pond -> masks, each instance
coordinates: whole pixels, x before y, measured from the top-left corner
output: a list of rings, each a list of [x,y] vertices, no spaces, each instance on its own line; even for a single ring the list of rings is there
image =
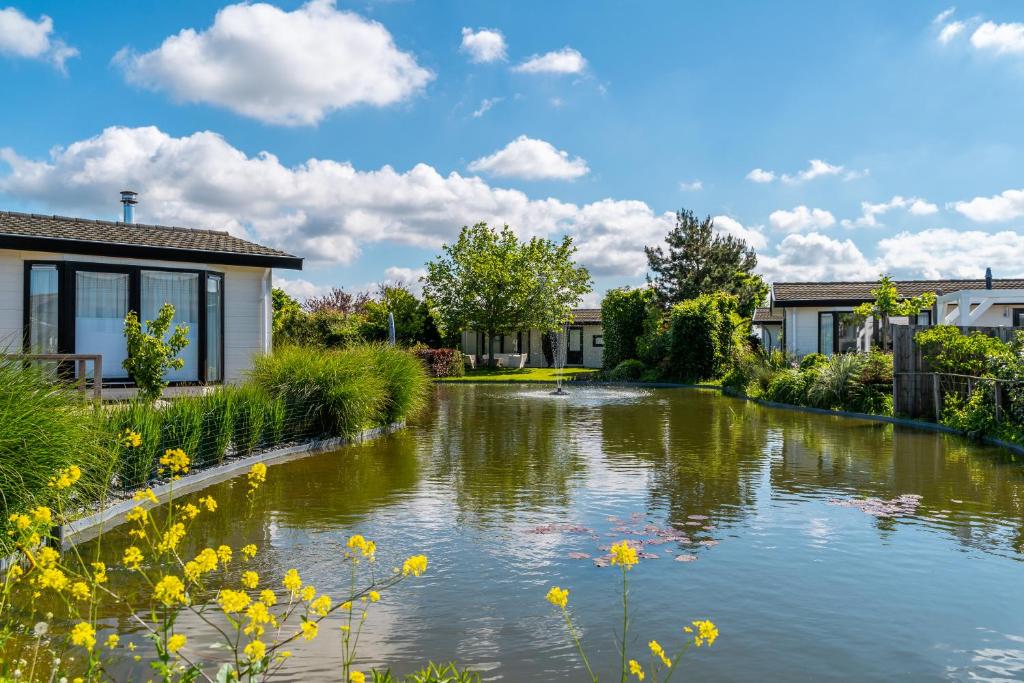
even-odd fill
[[[957,437],[866,421],[765,408],[703,389],[576,389],[567,397],[552,397],[542,387],[438,385],[428,411],[406,430],[386,438],[270,468],[262,496],[244,513],[244,479],[207,489],[222,503],[219,511],[199,518],[192,543],[259,544],[256,568],[262,576],[278,576],[294,565],[320,590],[340,593],[345,579],[339,560],[346,537],[355,532],[376,540],[390,561],[421,551],[430,557],[429,573],[390,592],[372,611],[360,644],[361,666],[386,664],[403,673],[430,660],[456,660],[484,672],[488,680],[586,680],[585,674],[545,593],[551,584],[570,588],[570,602],[592,659],[605,672],[618,665],[614,636],[619,625],[617,568],[596,566],[607,544],[625,538],[650,541],[643,550],[653,555],[631,571],[634,650],[646,663],[646,642],[682,643],[681,627],[694,619],[712,618],[722,633],[712,650],[692,650],[685,656],[684,677],[727,681],[766,680],[1017,679],[1024,676],[1024,471],[1000,450],[973,445]],[[338,679],[339,650],[336,624],[300,647],[283,680]],[[191,624],[190,644],[201,649],[201,625]],[[107,548],[116,557],[118,540]]]

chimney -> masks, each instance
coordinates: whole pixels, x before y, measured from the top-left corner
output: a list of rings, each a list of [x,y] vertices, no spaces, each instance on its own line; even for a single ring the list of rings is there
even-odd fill
[[[992,271],[990,267],[987,267],[985,274],[985,289],[990,290],[992,289]]]
[[[138,193],[130,190],[123,190],[120,192],[121,196],[121,202],[123,205],[123,223],[130,224],[134,223],[134,206],[138,203],[137,199]]]

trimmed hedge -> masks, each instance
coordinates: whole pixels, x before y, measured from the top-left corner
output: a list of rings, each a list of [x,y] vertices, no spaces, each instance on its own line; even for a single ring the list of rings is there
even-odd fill
[[[648,310],[654,301],[654,292],[649,288],[633,289],[622,288],[609,290],[602,301],[601,306],[603,333],[603,369],[610,370],[617,368],[622,362],[638,357],[637,344],[643,333]]]
[[[609,378],[613,381],[637,381],[642,378],[647,369],[643,362],[635,359],[627,359],[618,364],[609,374]]]
[[[689,381],[698,381],[712,379],[722,375],[732,355],[737,299],[731,295],[717,293],[712,295],[705,295],[677,304],[671,309],[669,323],[668,370],[672,376]]]

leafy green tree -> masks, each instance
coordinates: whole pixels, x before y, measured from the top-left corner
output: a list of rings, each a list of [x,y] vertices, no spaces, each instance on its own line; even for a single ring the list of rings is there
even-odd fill
[[[638,289],[622,288],[608,290],[601,303],[604,348],[602,356],[603,368],[609,371],[615,369],[623,360],[638,359],[637,342],[643,334],[648,310],[654,299],[654,292],[647,287]]]
[[[539,238],[522,243],[506,224],[501,231],[480,222],[472,227],[464,227],[455,243],[443,246],[443,253],[427,264],[427,274],[424,278],[424,293],[442,334],[452,334],[462,330],[482,330],[488,337],[488,355],[493,364],[494,338],[497,334],[532,328],[552,330],[570,321],[572,308],[591,287],[591,277],[586,269],[574,263],[573,258],[576,249],[568,235],[559,243]]]
[[[725,370],[736,342],[735,336],[739,317],[736,311],[737,305],[735,296],[719,292],[711,295],[702,295],[673,306],[669,318],[668,370],[675,377],[690,381],[700,381],[719,377]]]
[[[408,289],[403,283],[396,284],[381,284],[377,297],[368,301],[364,305],[365,318],[362,327],[364,339],[368,341],[383,341],[388,339],[388,313],[394,314],[396,338],[399,342],[411,344],[422,340],[427,321],[427,312],[418,299]]]
[[[935,302],[936,298],[935,293],[927,292],[915,297],[901,298],[897,288],[890,276],[882,274],[877,287],[871,290],[874,301],[863,303],[854,309],[855,316],[863,320],[869,316],[880,321],[882,334],[882,349],[888,349],[889,319],[893,316],[911,316],[919,314],[922,310],[930,308]]]
[[[677,212],[676,224],[666,237],[667,253],[661,246],[645,247],[649,268],[655,274],[654,278],[648,277],[653,286],[659,302],[665,308],[695,297],[720,291],[739,297],[739,310],[744,317],[750,317],[754,309],[764,301],[767,295],[767,286],[759,275],[752,273],[757,263],[756,252],[743,240],[730,235],[715,234],[713,219],[709,216],[700,221],[693,212],[684,209]]]
[[[166,303],[160,308],[156,319],[146,322],[145,332],[135,311],[129,311],[124,321],[124,335],[127,341],[128,356],[122,363],[124,368],[134,380],[139,390],[140,397],[149,402],[157,400],[168,383],[165,376],[168,371],[183,368],[184,360],[177,355],[189,344],[187,325],[178,324],[169,336],[168,332],[175,313],[173,305]]]
[[[272,327],[274,342],[283,341],[289,336],[289,332],[295,328],[299,319],[303,317],[305,313],[298,301],[286,293],[283,289],[275,287],[272,291],[272,306],[273,312]]]

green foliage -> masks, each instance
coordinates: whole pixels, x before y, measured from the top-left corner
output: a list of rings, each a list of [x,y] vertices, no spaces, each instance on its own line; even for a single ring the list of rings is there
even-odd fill
[[[377,298],[367,301],[364,308],[364,316],[360,326],[360,335],[364,341],[387,341],[389,336],[388,314],[392,312],[395,322],[396,338],[399,343],[410,344],[422,341],[427,324],[428,310],[404,285],[381,285]]]
[[[732,354],[736,317],[736,298],[730,295],[717,293],[712,295],[703,295],[674,306],[670,312],[668,362],[668,370],[671,376],[690,381],[701,381],[721,376]]]
[[[443,348],[439,349],[417,349],[412,352],[425,364],[431,377],[439,378],[452,377],[461,377],[465,375],[465,362],[462,352],[456,349]]]
[[[276,439],[263,437],[268,415],[268,406],[276,404],[264,389],[251,383],[247,383],[237,387],[233,387],[224,392],[231,406],[230,419],[231,438],[236,453],[244,456],[253,452],[262,445],[276,443]]]
[[[632,289],[626,288],[610,289],[602,300],[601,309],[603,332],[603,369],[608,370],[615,368],[626,359],[634,359],[638,357],[637,342],[644,335],[645,323],[654,298],[653,290],[646,288]]]
[[[828,358],[827,362],[815,368],[813,377],[808,387],[807,400],[808,405],[821,408],[841,410],[847,409],[855,389],[855,384],[865,364],[865,357],[859,354],[851,353],[849,354],[835,354]]]
[[[873,350],[863,357],[863,363],[844,408],[851,411],[872,414],[893,415],[893,358],[891,354],[877,350]]]
[[[384,344],[362,346],[355,350],[384,381],[385,399],[381,419],[377,424],[390,424],[415,415],[423,408],[430,383],[428,372],[423,362],[411,352],[397,347]]]
[[[647,369],[643,362],[635,359],[627,359],[618,364],[609,374],[609,379],[613,381],[639,381]]]
[[[637,340],[637,357],[649,367],[658,369],[659,376],[664,373],[667,367],[667,358],[670,340],[669,330],[661,310],[654,306],[650,306],[647,310],[643,324],[643,333]]]
[[[161,450],[180,448],[190,454],[197,452],[203,435],[203,412],[199,401],[194,396],[184,399],[172,401],[169,405],[161,410],[162,430]]]
[[[184,366],[184,360],[177,356],[188,344],[188,326],[180,324],[175,326],[173,333],[167,335],[174,317],[174,307],[166,302],[161,307],[155,320],[146,322],[145,332],[135,311],[129,311],[124,321],[124,336],[126,337],[128,356],[123,365],[137,385],[140,397],[146,400],[153,401],[159,398],[167,385],[166,374],[169,370],[179,369]]]
[[[916,333],[915,340],[919,346],[928,369],[934,372],[980,376],[988,373],[993,363],[1005,360],[1012,355],[1012,348],[1000,340],[975,331],[968,335],[963,335],[957,327],[945,325],[938,325]]]
[[[272,307],[273,313],[272,322],[273,340],[274,344],[282,343],[290,339],[297,328],[302,324],[305,314],[298,301],[286,293],[283,289],[275,287],[272,291]]]
[[[811,353],[800,359],[799,366],[799,370],[808,370],[816,368],[828,362],[828,357],[821,353]]]
[[[479,674],[468,670],[460,670],[453,662],[446,665],[439,665],[430,662],[426,667],[408,675],[401,679],[396,678],[389,670],[382,671],[372,670],[370,680],[374,683],[396,683],[400,680],[404,683],[479,683],[481,679]]]
[[[813,373],[809,371],[802,371],[794,369],[786,369],[780,371],[772,376],[763,396],[767,400],[794,405],[805,405],[807,400],[807,393],[809,385],[813,377]]]
[[[722,385],[748,395],[759,396],[766,394],[773,379],[780,371],[788,367],[788,360],[783,353],[778,351],[769,353],[759,350],[744,349],[735,354],[728,370],[722,380]]]
[[[155,471],[157,462],[162,452],[162,413],[151,403],[139,399],[119,404],[106,411],[105,433],[111,442],[127,429],[139,433],[141,437],[141,444],[138,448],[122,449],[116,468],[114,484],[126,489],[136,488],[146,483]]]
[[[762,304],[767,294],[767,287],[761,278],[753,272],[757,262],[756,253],[743,240],[729,235],[717,234],[710,216],[700,221],[691,210],[679,210],[676,217],[676,224],[666,237],[667,253],[660,247],[645,247],[650,271],[656,273],[652,283],[658,299],[665,308],[699,296],[722,292],[738,295],[738,306],[744,317],[750,317],[756,307]]]
[[[901,298],[894,282],[889,276],[883,274],[880,278],[878,286],[871,291],[874,301],[863,303],[855,308],[854,312],[859,318],[863,319],[870,316],[880,321],[882,336],[882,349],[888,348],[888,337],[889,319],[893,316],[907,316],[916,315],[924,309],[930,308],[934,303],[936,298],[934,294],[929,292],[915,297]]]
[[[198,468],[222,463],[230,443],[232,435],[232,404],[229,390],[225,388],[187,400],[194,400],[202,417],[201,438],[193,459],[194,466]]]
[[[992,387],[988,385],[978,385],[967,397],[963,398],[955,394],[947,394],[944,398],[942,415],[941,419],[942,423],[969,434],[993,434],[999,432],[995,419],[994,403]]]

